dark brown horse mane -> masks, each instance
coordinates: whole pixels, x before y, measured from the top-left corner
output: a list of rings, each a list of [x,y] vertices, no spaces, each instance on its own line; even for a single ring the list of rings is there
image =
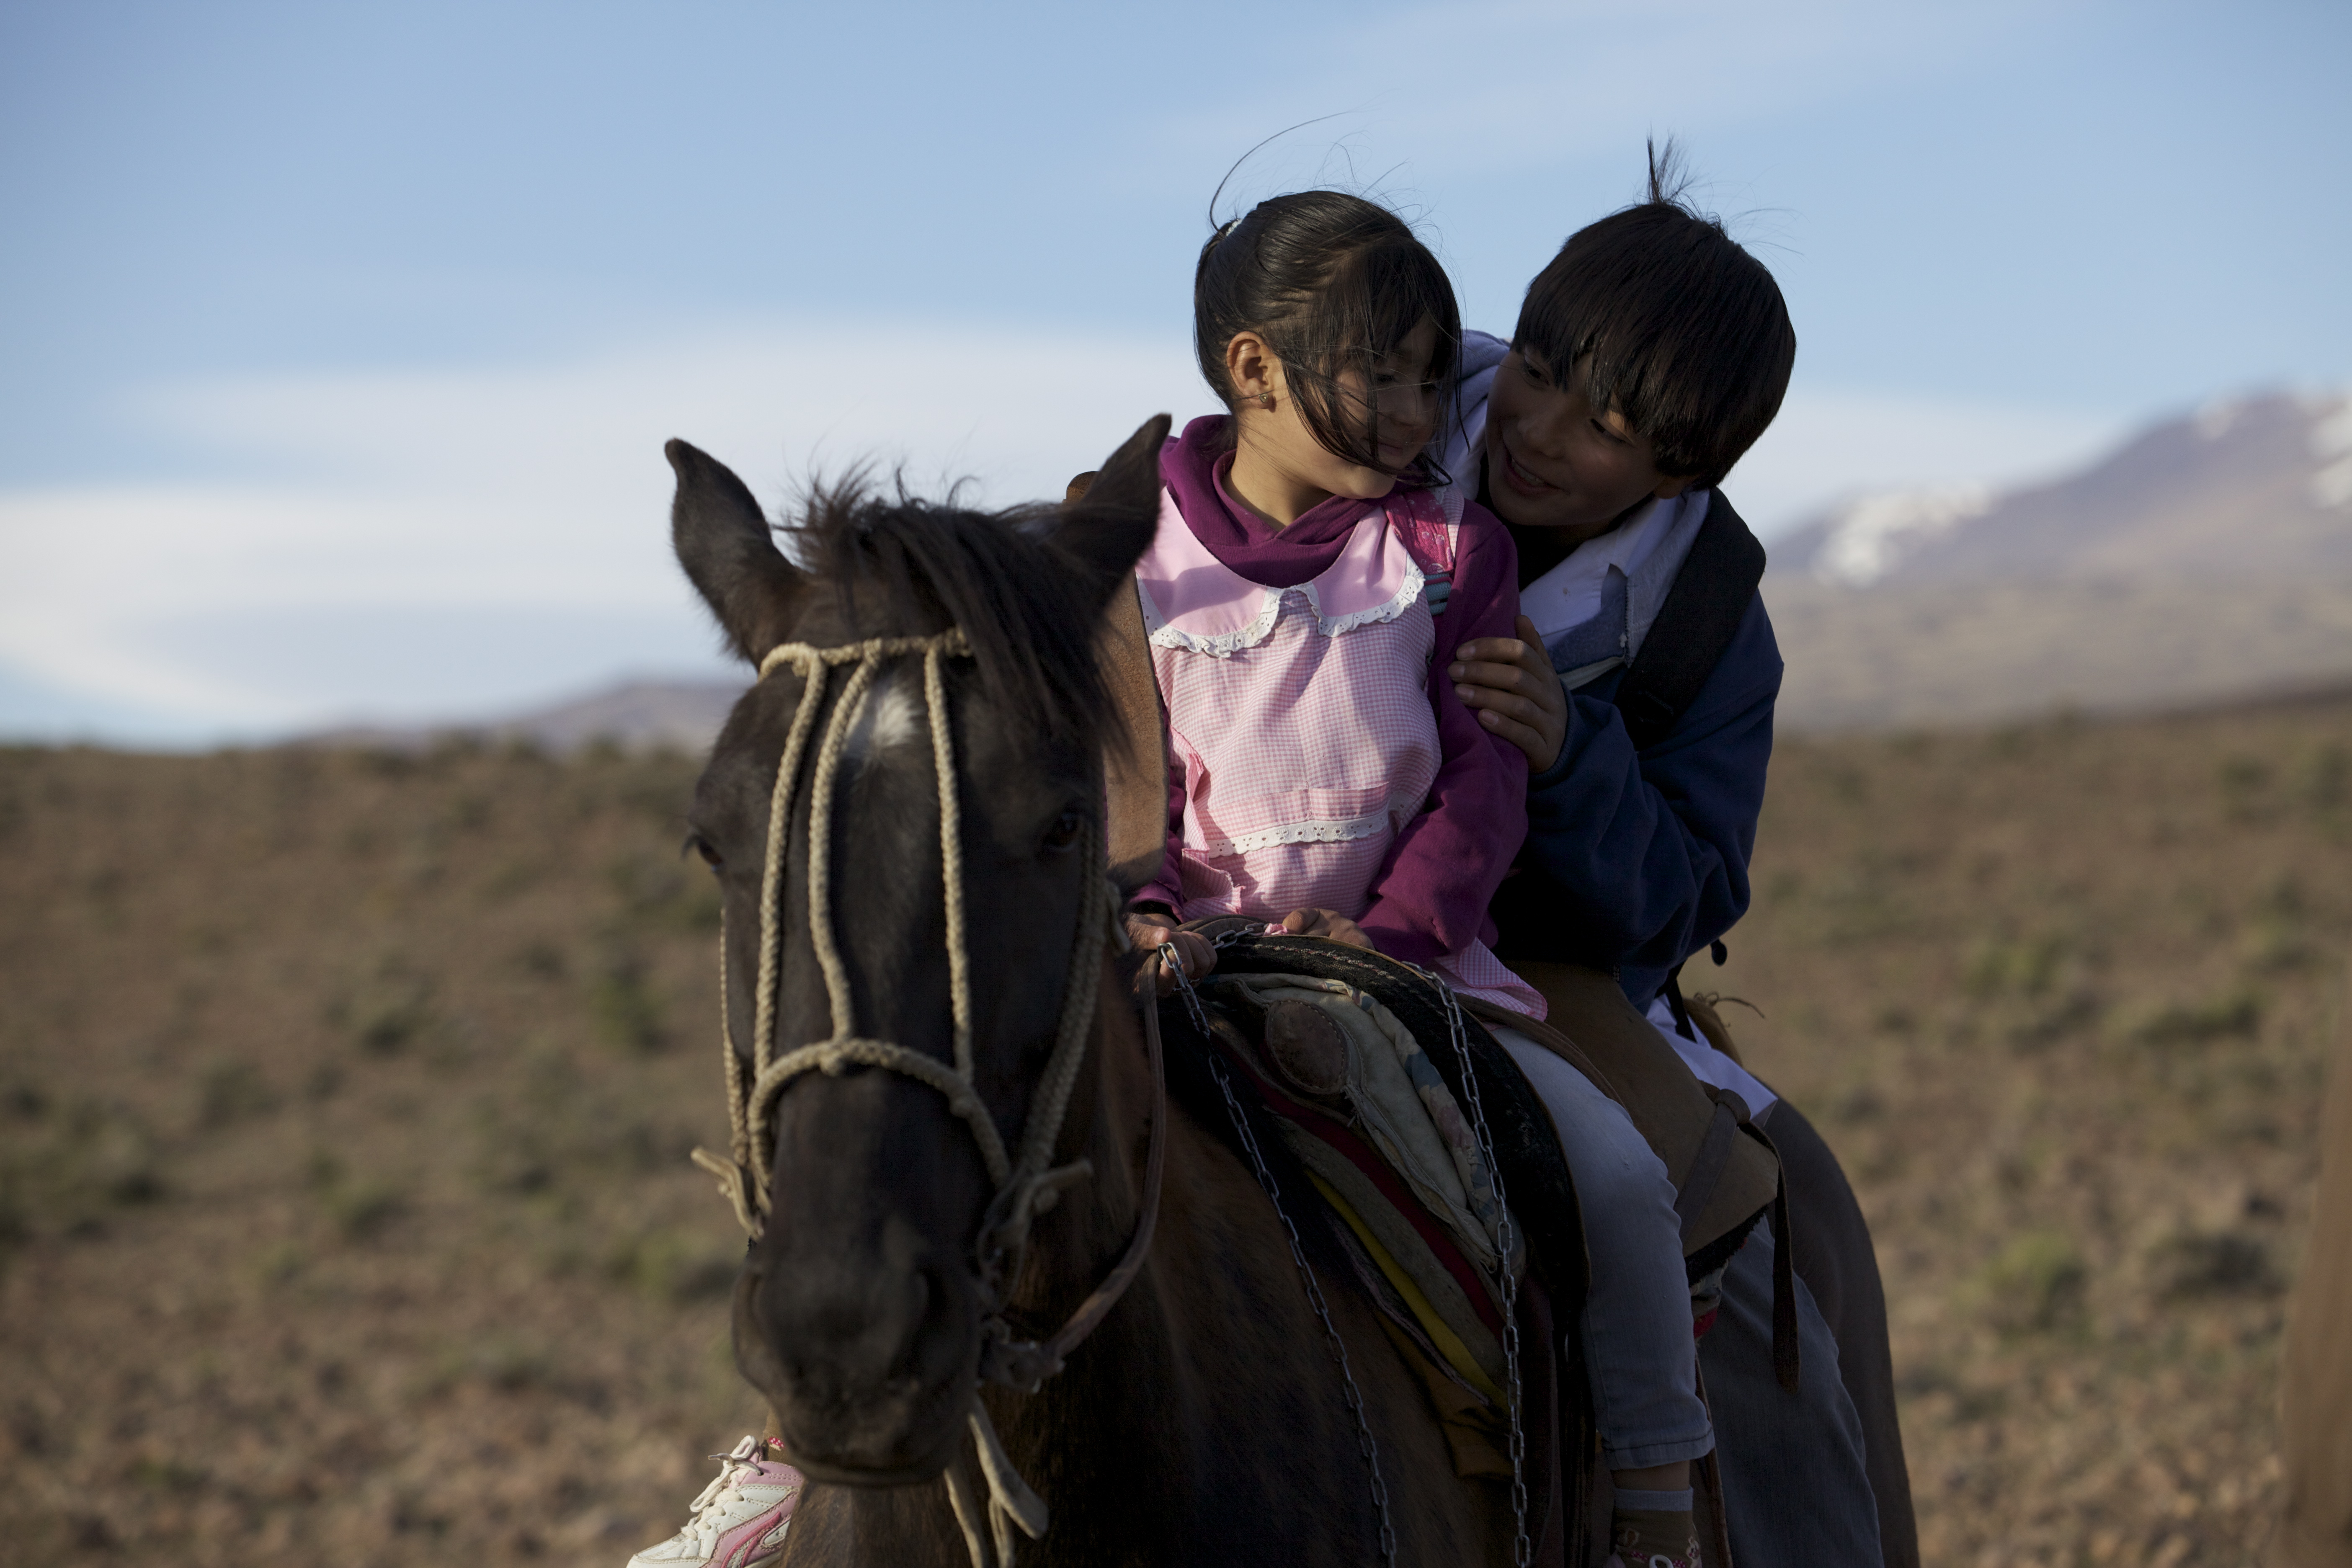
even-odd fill
[[[910,495],[900,481],[885,492],[861,471],[815,488],[786,528],[788,552],[833,586],[849,639],[919,629],[925,623],[960,626],[973,649],[982,689],[996,712],[1037,742],[1090,752],[1101,744],[1109,706],[1092,634],[1100,618],[1100,585],[1049,537],[1059,508],[1039,504],[983,512]]]

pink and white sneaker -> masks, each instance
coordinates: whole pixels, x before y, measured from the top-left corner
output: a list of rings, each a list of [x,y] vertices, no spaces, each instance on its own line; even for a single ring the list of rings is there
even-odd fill
[[[763,1568],[780,1557],[790,1521],[805,1481],[799,1471],[780,1460],[765,1458],[763,1439],[747,1435],[729,1454],[709,1456],[720,1461],[720,1472],[693,1502],[690,1521],[676,1535],[631,1557],[627,1568]]]

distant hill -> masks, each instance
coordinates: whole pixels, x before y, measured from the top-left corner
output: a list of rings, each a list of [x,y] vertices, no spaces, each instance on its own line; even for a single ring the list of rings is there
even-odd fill
[[[2352,681],[2352,396],[2269,394],[2223,403],[2151,426],[2079,474],[2005,492],[1967,489],[1864,495],[1772,542],[1765,591],[1790,668],[1781,707],[1785,722],[1802,728],[1925,724],[2002,718],[2068,706],[2092,710],[2153,709]]]
[[[631,682],[536,712],[480,723],[405,727],[353,727],[310,737],[305,744],[419,750],[446,736],[525,742],[559,754],[569,754],[601,741],[633,751],[671,750],[693,754],[709,748],[744,688],[740,682]]]

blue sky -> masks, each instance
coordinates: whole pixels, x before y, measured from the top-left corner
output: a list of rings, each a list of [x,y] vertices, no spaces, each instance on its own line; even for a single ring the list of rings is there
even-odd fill
[[[1507,331],[1523,283],[1569,231],[1634,195],[1645,135],[1679,135],[1704,180],[1699,194],[1780,276],[1801,340],[1788,410],[1727,488],[1767,529],[1859,489],[2043,473],[2081,458],[2136,423],[2255,385],[2351,382],[2352,9],[2338,4],[1775,4],[845,6],[769,4],[6,4],[0,23],[0,733],[182,745],[340,721],[493,713],[638,673],[715,672],[712,641],[665,555],[663,437],[683,434],[725,457],[772,500],[808,470],[877,454],[926,480],[969,474],[996,500],[1049,492],[1155,410],[1204,410],[1187,350],[1190,269],[1219,176],[1261,136],[1321,115],[1243,167],[1231,203],[1335,180],[1384,195],[1421,223],[1456,279],[1469,321]]]

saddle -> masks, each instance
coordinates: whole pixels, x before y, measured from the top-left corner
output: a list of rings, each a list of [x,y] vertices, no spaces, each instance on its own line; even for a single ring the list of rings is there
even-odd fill
[[[1449,1022],[1445,996],[1419,971],[1367,951],[1314,938],[1262,935],[1259,922],[1228,918],[1190,925],[1218,943],[1218,972],[1195,987],[1208,1027],[1199,1029],[1181,996],[1159,1002],[1170,1095],[1246,1158],[1231,1118],[1245,1119],[1318,1271],[1353,1279],[1402,1360],[1420,1378],[1460,1477],[1507,1485],[1511,1478],[1500,1277],[1507,1269],[1516,1286],[1521,1427],[1533,1563],[1564,1568],[1605,1557],[1610,1494],[1580,1360],[1561,1357],[1561,1333],[1581,1310],[1588,1276],[1580,1209],[1549,1118],[1515,1062],[1475,1016]],[[1486,1171],[1474,1137],[1447,1138],[1444,1127],[1475,1101],[1487,1130],[1494,1168]],[[1517,1236],[1507,1255],[1497,1246],[1499,1198],[1507,1199]]]

